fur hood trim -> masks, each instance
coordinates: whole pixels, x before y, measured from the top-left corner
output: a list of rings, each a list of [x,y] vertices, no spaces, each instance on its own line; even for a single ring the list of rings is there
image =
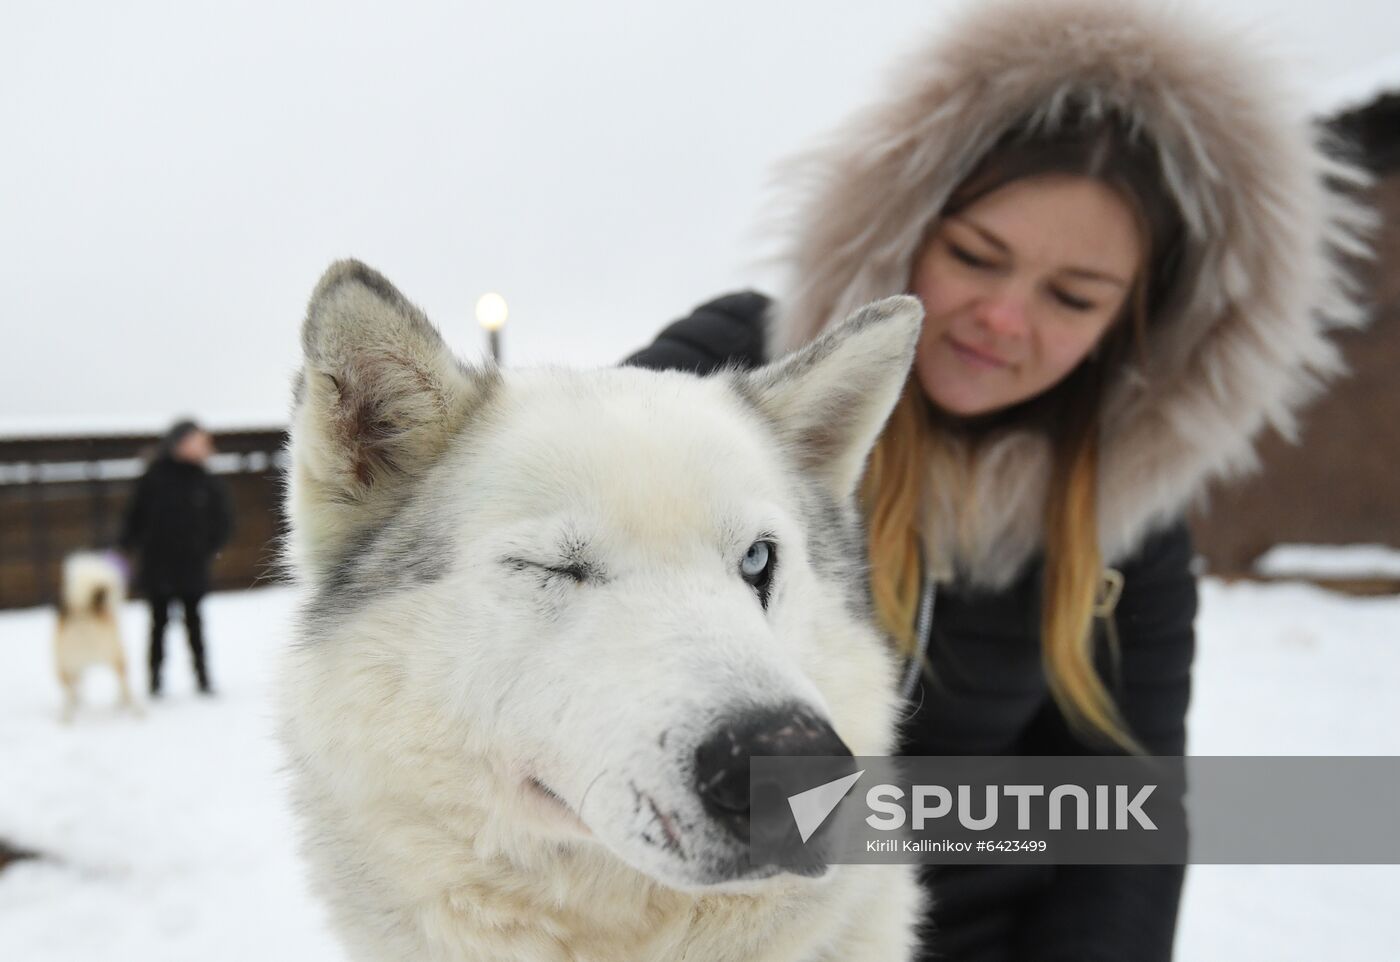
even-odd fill
[[[951,191],[1006,130],[1029,118],[1052,128],[1068,102],[1123,116],[1151,137],[1189,235],[1173,309],[1153,316],[1145,370],[1131,364],[1115,375],[1105,399],[1099,499],[1100,542],[1108,564],[1124,558],[1153,530],[1175,519],[1211,478],[1239,474],[1254,466],[1253,441],[1265,425],[1293,435],[1293,413],[1344,367],[1326,332],[1363,321],[1343,258],[1365,255],[1370,216],[1338,190],[1364,186],[1363,174],[1324,151],[1319,134],[1295,108],[1301,99],[1275,83],[1283,71],[1244,50],[1239,38],[1201,13],[1112,0],[1001,1],[976,5],[896,72],[891,96],[854,118],[825,145],[792,162],[789,239],[782,257],[792,279],[771,320],[772,351],[791,350],[864,303],[906,290],[915,248]],[[992,587],[1006,584],[1040,544],[1042,511],[1050,464],[1048,443],[1027,430],[989,437],[978,451],[954,452],[962,470],[935,469],[931,495],[957,505],[958,533],[928,547],[972,581]]]

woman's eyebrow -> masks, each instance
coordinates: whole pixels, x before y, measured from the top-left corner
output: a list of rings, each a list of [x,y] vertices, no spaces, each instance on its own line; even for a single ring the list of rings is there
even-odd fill
[[[1111,284],[1126,289],[1129,285],[1127,281],[1115,275],[1084,267],[1068,267],[1057,272],[1083,280]],[[1009,245],[992,231],[964,216],[954,215],[945,219],[969,228],[975,232],[986,242],[1002,253],[1009,254],[1011,251]]]
[[[963,216],[953,214],[945,219],[949,221],[970,228],[989,244],[1004,253],[1010,253],[1010,248],[1001,238],[986,228]]]
[[[1129,287],[1127,281],[1113,275],[1085,268],[1066,268],[1060,272],[1079,279],[1111,284],[1123,288]]]

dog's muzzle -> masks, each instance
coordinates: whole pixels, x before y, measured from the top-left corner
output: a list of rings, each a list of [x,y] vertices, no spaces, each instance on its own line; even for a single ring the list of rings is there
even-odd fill
[[[751,759],[756,756],[826,756],[844,762],[849,759],[848,769],[855,770],[852,754],[830,725],[807,707],[790,705],[775,709],[757,709],[737,714],[723,720],[717,730],[698,747],[695,758],[696,788],[705,812],[744,844],[759,840],[755,836],[785,836],[793,831],[792,820],[763,818],[756,822],[751,817],[752,798],[785,795],[783,785],[751,784]],[[787,806],[763,805],[764,810],[785,811]]]

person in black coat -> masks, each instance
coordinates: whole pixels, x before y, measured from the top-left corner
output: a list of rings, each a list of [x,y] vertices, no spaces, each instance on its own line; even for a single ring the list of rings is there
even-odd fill
[[[1287,424],[1290,411],[1336,368],[1325,326],[1359,318],[1334,255],[1355,246],[1356,209],[1336,188],[1349,172],[1320,151],[1301,120],[1285,116],[1268,70],[1242,53],[1234,39],[1174,14],[1125,3],[1053,2],[983,4],[911,60],[888,97],[807,157],[795,175],[788,291],[775,302],[752,292],[719,297],[667,328],[629,363],[706,374],[726,366],[752,367],[800,346],[865,302],[906,292],[922,299],[927,315],[910,381],[871,457],[862,491],[875,611],[903,655],[910,712],[902,749],[908,755],[1184,754],[1197,599],[1191,542],[1181,514],[1211,478],[1239,471],[1263,423]],[[925,958],[944,962],[1169,960],[1184,872],[1181,866],[942,866],[924,873],[932,895]]]
[[[229,498],[223,484],[206,470],[205,464],[213,449],[211,437],[192,421],[181,421],[169,431],[140,481],[128,506],[120,542],[123,549],[138,560],[137,583],[148,599],[152,615],[149,655],[150,691],[153,698],[160,695],[165,632],[171,602],[180,601],[199,692],[211,694],[199,604],[208,589],[211,563],[231,534]]]

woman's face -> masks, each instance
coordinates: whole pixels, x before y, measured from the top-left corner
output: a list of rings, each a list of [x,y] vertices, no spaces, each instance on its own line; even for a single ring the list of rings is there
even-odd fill
[[[911,286],[926,308],[914,369],[924,392],[937,407],[960,417],[987,414],[1035,397],[1060,381],[1090,353],[1123,308],[1143,255],[1134,217],[1126,203],[1103,183],[1084,177],[1050,175],[1014,181],[943,220],[915,259]]]

